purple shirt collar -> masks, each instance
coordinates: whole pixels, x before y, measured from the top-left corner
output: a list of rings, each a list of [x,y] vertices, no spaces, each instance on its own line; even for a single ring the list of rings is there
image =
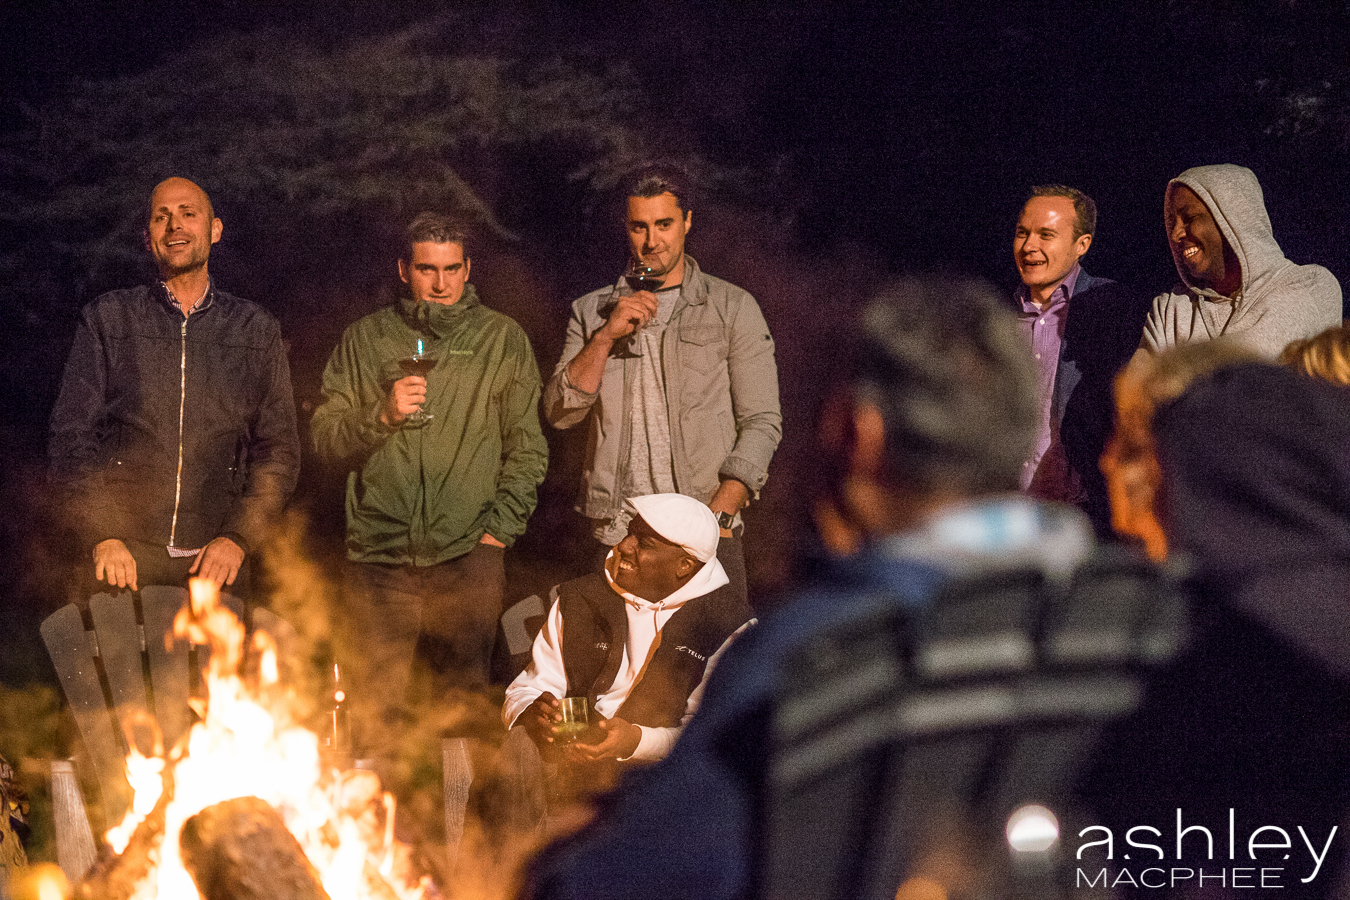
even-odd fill
[[[1051,294],[1046,310],[1068,301],[1073,295],[1077,281],[1082,270],[1080,263],[1076,263]],[[1036,314],[1040,312],[1039,308],[1031,301],[1029,288],[1024,284],[1017,289],[1014,296],[1021,306],[1024,313]]]

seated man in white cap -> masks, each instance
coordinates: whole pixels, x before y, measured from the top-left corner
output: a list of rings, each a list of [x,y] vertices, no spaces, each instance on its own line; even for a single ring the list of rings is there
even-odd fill
[[[720,526],[710,508],[691,497],[671,493],[641,496],[628,501],[634,515],[625,538],[607,556],[603,571],[555,586],[548,615],[533,645],[530,665],[507,687],[503,723],[523,726],[542,751],[555,744],[554,726],[561,721],[559,697],[586,697],[598,725],[587,738],[564,747],[567,762],[579,765],[606,760],[658,760],[666,755],[697,707],[703,685],[722,648],[752,621],[746,600],[727,589],[728,577],[716,556]]]

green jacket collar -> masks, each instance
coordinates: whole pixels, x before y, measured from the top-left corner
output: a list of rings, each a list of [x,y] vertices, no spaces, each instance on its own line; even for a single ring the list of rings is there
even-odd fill
[[[481,305],[474,286],[466,283],[462,296],[456,303],[449,305],[434,303],[419,303],[407,294],[399,295],[398,306],[401,315],[411,328],[441,338],[451,334],[459,325],[462,318],[475,308]]]

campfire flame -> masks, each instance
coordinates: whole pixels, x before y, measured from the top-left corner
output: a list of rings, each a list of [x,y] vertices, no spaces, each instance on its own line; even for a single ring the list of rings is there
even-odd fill
[[[279,671],[276,645],[269,636],[257,631],[253,644],[256,671],[243,674],[245,627],[219,600],[218,588],[208,580],[192,579],[189,602],[178,614],[167,643],[184,638],[211,648],[210,662],[203,674],[209,699],[193,705],[201,718],[181,744],[166,755],[160,745],[147,757],[133,739],[126,769],[136,797],[124,821],[106,835],[113,853],[121,855],[139,824],[152,813],[164,792],[171,794],[164,809],[164,838],[155,867],[134,896],[162,900],[196,900],[201,896],[181,858],[179,838],[186,820],[216,803],[243,797],[258,797],[276,809],[303,850],[332,900],[371,900],[393,894],[403,900],[420,900],[433,891],[429,879],[409,876],[409,851],[393,839],[393,802],[372,772],[326,772],[315,733],[291,723],[275,708]]]
[[[165,764],[161,746],[159,755],[145,757],[133,742],[126,763],[126,774],[134,793],[132,805],[120,824],[109,830],[105,838],[113,852],[120,855],[125,849],[137,827],[154,809],[162,795]]]

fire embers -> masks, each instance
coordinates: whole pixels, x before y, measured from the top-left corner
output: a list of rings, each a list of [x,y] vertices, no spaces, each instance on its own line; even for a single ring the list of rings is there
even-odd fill
[[[196,705],[201,719],[167,755],[143,723],[129,723],[128,777],[137,795],[127,819],[109,834],[109,852],[76,890],[76,897],[104,900],[287,897],[340,900],[419,900],[435,893],[429,878],[412,875],[407,849],[392,839],[393,803],[372,772],[339,773],[325,768],[316,734],[291,722],[278,681],[275,644],[257,631],[249,654],[244,653],[245,628],[219,601],[214,585],[194,579],[190,604],[176,616],[174,634],[211,647],[211,658],[204,675],[209,697]]]

